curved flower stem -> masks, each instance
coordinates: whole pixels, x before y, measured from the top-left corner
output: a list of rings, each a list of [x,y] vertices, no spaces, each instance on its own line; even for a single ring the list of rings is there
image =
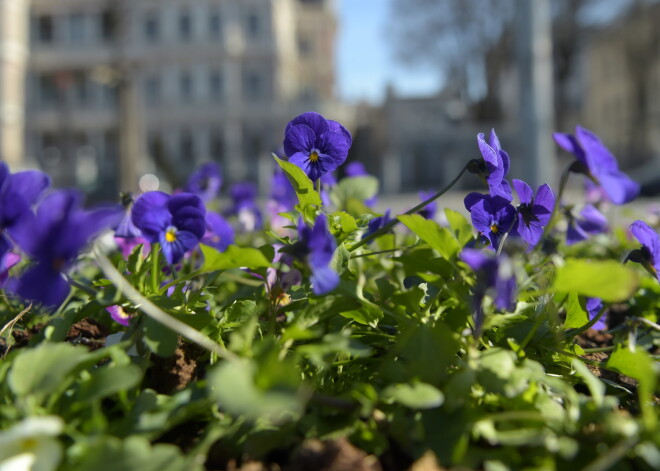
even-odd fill
[[[183,337],[220,357],[230,360],[237,360],[238,358],[235,354],[227,350],[207,336],[163,311],[138,291],[126,280],[105,255],[103,255],[97,245],[94,249],[95,257],[102,271],[107,278],[114,283],[117,289],[121,292],[145,314]]]
[[[544,240],[554,225],[556,221],[556,215],[562,199],[571,171],[573,163],[565,168],[561,175],[558,194],[556,198],[554,206],[548,223],[545,227],[542,236],[540,240]],[[539,247],[543,244],[537,244],[537,247]]]
[[[405,215],[411,215],[416,213],[424,208],[429,204],[442,196],[451,189],[468,169],[476,160],[473,159],[466,164],[459,173],[448,185],[438,192],[418,205],[403,213]],[[347,250],[351,252],[366,244],[383,234],[387,232],[399,222],[397,218],[394,218],[387,224],[361,240]]]

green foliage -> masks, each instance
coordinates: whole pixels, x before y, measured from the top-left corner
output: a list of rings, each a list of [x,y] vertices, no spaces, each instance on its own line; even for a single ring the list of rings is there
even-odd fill
[[[314,187],[313,183],[300,167],[280,159],[274,155],[273,156],[277,163],[282,169],[293,186],[298,198],[300,206],[304,213],[309,206],[321,206],[322,204],[320,196]]]
[[[554,289],[561,292],[578,294],[586,296],[599,298],[607,302],[619,302],[628,299],[636,290],[639,285],[639,277],[635,271],[613,260],[601,261],[592,261],[572,259],[568,259],[563,267],[559,268],[553,285]]]

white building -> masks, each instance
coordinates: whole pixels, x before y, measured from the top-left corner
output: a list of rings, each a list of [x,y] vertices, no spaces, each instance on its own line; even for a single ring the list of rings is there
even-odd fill
[[[229,180],[265,178],[271,163],[269,155],[281,142],[284,125],[295,114],[313,109],[340,121],[348,118],[334,100],[334,50],[336,22],[333,0],[33,0],[30,21],[31,55],[29,65],[28,150],[58,184],[81,185],[110,197],[119,189],[135,188],[139,175],[149,171],[180,185],[194,165],[210,159],[221,163]],[[121,188],[112,183],[121,180]]]

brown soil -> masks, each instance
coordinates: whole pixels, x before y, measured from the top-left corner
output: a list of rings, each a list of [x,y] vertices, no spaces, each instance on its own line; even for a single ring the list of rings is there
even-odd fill
[[[153,389],[162,394],[169,394],[182,389],[192,382],[198,379],[203,375],[202,366],[198,361],[205,352],[201,347],[191,344],[180,338],[176,349],[174,355],[168,358],[160,357],[156,355],[152,356],[152,365],[147,371],[145,379],[145,386]]]
[[[109,332],[107,328],[94,320],[89,318],[85,318],[71,326],[67,334],[66,341],[75,344],[79,344],[86,345],[92,351],[101,348],[105,345],[105,339]]]

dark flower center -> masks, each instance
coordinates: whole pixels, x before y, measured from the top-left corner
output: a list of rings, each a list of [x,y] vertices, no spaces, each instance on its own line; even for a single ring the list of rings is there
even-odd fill
[[[528,227],[531,222],[538,222],[538,218],[534,213],[532,209],[532,205],[529,203],[523,203],[518,206],[518,211],[524,222]]]
[[[499,232],[499,228],[496,223],[492,223],[490,227],[490,231],[494,234],[498,234]]]

